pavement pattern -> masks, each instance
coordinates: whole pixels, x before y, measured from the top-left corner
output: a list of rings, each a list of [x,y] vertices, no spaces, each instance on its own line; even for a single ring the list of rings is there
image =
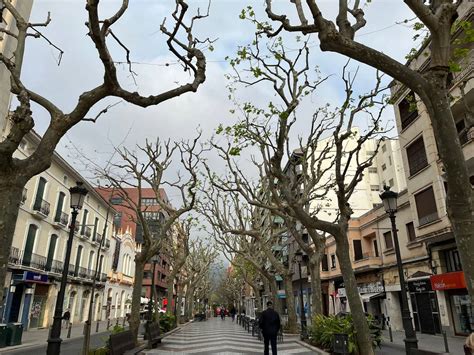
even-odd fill
[[[263,342],[254,337],[231,319],[222,320],[219,318],[211,318],[206,321],[200,322],[194,322],[169,336],[164,338],[161,345],[157,349],[147,350],[143,354],[194,354],[198,355],[211,354],[250,354],[261,355],[263,352]],[[315,352],[297,342],[297,338],[286,338],[283,343],[278,343],[278,354],[299,354],[304,355],[315,354]]]

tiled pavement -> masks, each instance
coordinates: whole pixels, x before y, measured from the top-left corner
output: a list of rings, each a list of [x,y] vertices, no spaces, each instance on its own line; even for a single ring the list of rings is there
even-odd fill
[[[261,355],[263,352],[263,342],[254,337],[240,326],[229,319],[223,320],[219,318],[212,318],[203,322],[195,322],[189,325],[167,337],[162,340],[162,344],[156,349],[144,351],[146,355],[157,354],[194,354],[198,355],[211,354],[250,354]],[[283,343],[278,344],[278,354],[299,354],[303,355],[316,354],[309,348],[307,348],[298,343],[296,338],[285,339]]]

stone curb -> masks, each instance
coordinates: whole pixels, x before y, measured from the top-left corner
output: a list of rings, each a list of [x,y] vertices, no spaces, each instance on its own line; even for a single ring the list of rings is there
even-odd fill
[[[303,341],[299,340],[295,341],[302,346],[307,348],[313,351],[317,354],[322,355],[330,355],[330,354],[322,350],[307,343]]]

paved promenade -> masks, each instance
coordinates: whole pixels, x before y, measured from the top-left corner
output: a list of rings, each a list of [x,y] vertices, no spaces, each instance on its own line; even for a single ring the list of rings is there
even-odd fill
[[[194,354],[198,355],[211,354],[250,354],[261,355],[263,352],[263,342],[254,337],[240,326],[229,319],[223,320],[219,318],[212,318],[203,322],[194,322],[164,339],[162,343],[157,349],[144,351],[146,355],[157,354]],[[278,344],[278,354],[300,354],[304,355],[315,354],[314,351],[298,343],[297,338],[285,338],[283,344]]]

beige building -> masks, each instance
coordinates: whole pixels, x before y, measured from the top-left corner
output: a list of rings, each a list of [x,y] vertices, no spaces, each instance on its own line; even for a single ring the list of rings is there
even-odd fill
[[[111,270],[111,236],[114,230],[113,223],[114,209],[85,180],[82,176],[57,154],[54,154],[52,164],[49,169],[30,180],[25,187],[11,248],[6,285],[8,291],[3,322],[22,322],[25,329],[46,327],[51,324],[61,275],[64,267],[63,263],[69,231],[70,216],[69,199],[69,188],[75,185],[77,181],[83,181],[88,191],[84,205],[77,218],[69,269],[64,308],[70,310],[72,323],[82,322],[87,319],[92,283],[95,273],[96,263],[99,259],[96,296],[93,313],[93,320],[102,318],[103,292],[107,279],[107,270]],[[27,156],[34,150],[39,140],[38,136],[31,134],[25,138],[16,154],[19,158]],[[99,251],[100,243],[104,237],[103,248]]]

